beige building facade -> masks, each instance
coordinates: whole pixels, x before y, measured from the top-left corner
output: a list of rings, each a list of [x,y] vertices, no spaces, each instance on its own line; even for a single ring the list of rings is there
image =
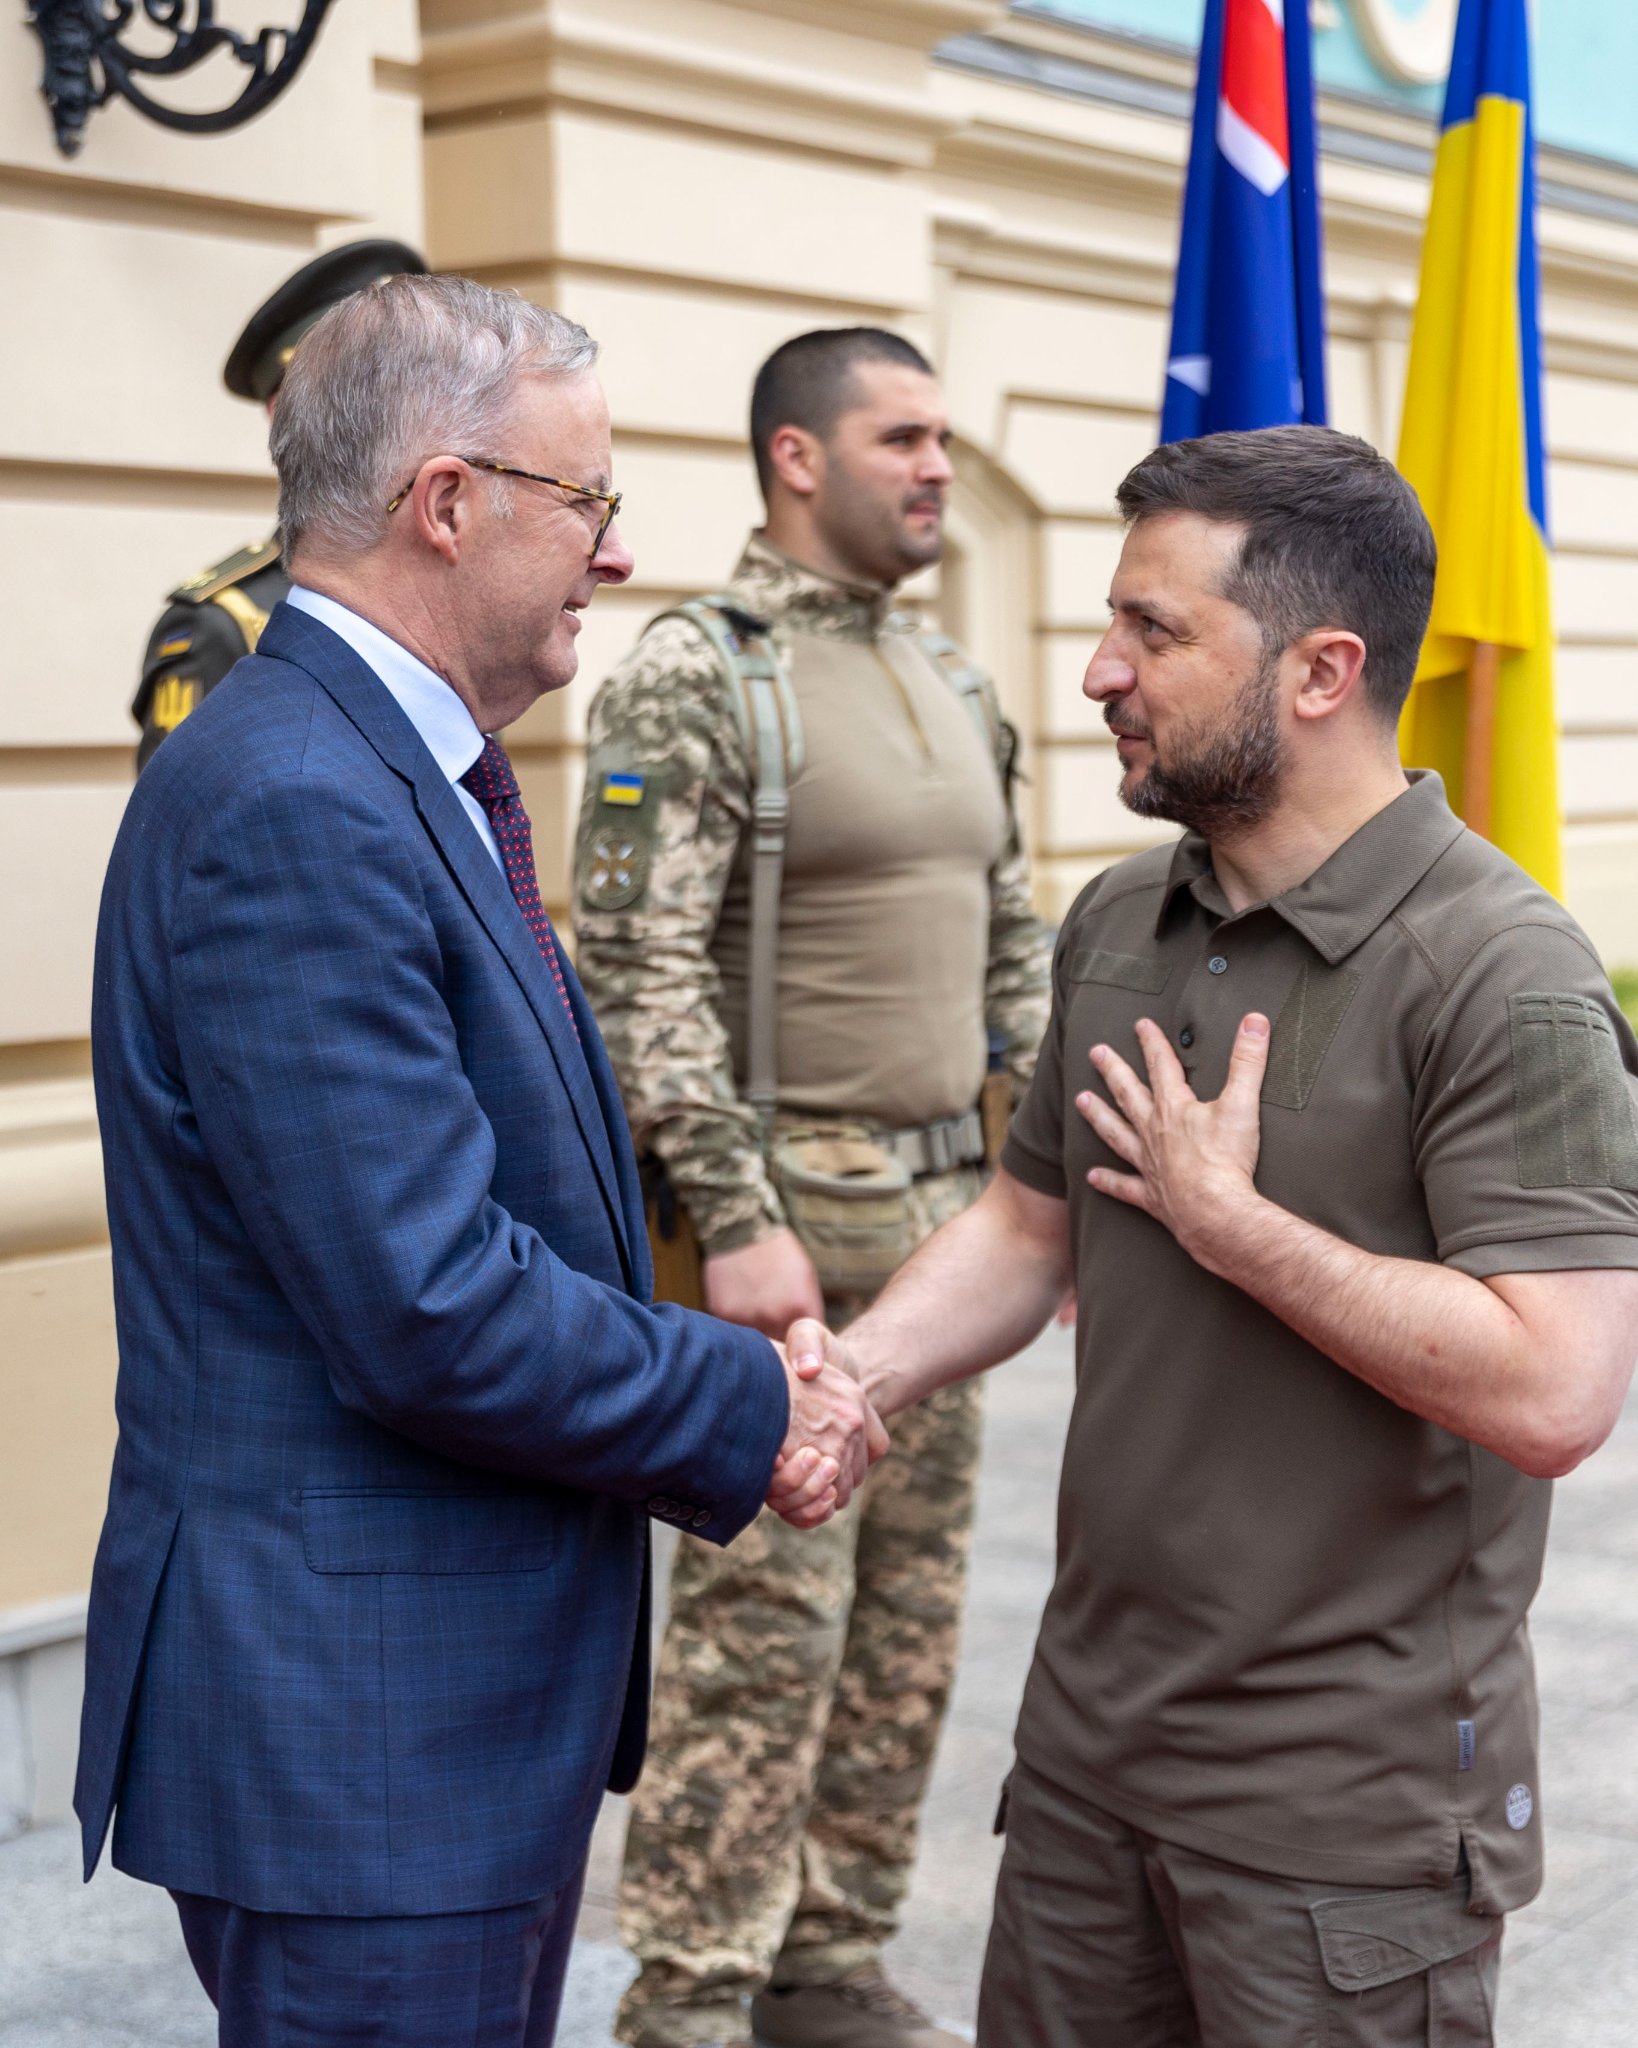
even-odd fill
[[[750,375],[772,346],[803,327],[859,320],[899,326],[930,348],[946,378],[958,439],[951,553],[928,599],[992,669],[1026,742],[1028,822],[1043,909],[1056,916],[1093,870],[1157,834],[1120,810],[1102,724],[1079,693],[1119,542],[1112,487],[1153,440],[1167,326],[1192,67],[1175,51],[970,0],[420,0],[339,0],[298,82],[257,122],[224,138],[167,134],[118,105],[97,113],[72,165],[55,154],[22,27],[0,71],[0,265],[10,290],[0,345],[0,553],[13,628],[0,677],[0,1370],[0,1831],[64,1810],[84,1597],[112,1447],[112,1308],[87,1044],[91,946],[100,876],[131,778],[128,702],[147,625],[176,580],[269,527],[273,501],[260,414],[221,392],[219,366],[247,310],[314,249],[377,230],[424,243],[431,260],[560,306],[600,337],[637,576],[588,614],[579,681],[532,711],[508,736],[535,822],[544,895],[561,907],[590,691],[655,609],[724,578],[758,509],[743,435]],[[1569,901],[1613,965],[1638,964],[1638,172],[1547,151],[1540,211]],[[1341,95],[1322,102],[1333,421],[1393,449],[1433,134],[1422,118]]]

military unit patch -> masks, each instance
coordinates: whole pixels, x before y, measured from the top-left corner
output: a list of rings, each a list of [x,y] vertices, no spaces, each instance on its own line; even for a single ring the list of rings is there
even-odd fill
[[[603,829],[595,834],[584,870],[583,890],[586,901],[598,909],[612,910],[626,907],[637,898],[646,883],[648,868],[648,848],[629,835],[615,829]]]

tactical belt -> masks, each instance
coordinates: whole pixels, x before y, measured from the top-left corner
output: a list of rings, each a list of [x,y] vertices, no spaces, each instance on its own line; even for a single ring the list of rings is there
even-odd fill
[[[877,1143],[899,1161],[914,1178],[943,1173],[981,1162],[985,1156],[984,1128],[979,1112],[974,1110],[955,1117],[942,1119],[925,1125],[875,1133]]]

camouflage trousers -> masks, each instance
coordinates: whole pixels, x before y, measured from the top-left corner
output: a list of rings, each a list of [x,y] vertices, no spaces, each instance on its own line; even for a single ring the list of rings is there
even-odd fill
[[[656,1673],[647,1765],[632,1799],[620,1899],[620,1935],[641,1966],[616,2018],[617,2038],[647,2048],[680,2048],[748,2035],[745,2000],[764,1987],[831,1982],[875,1958],[896,1929],[914,1858],[918,1819],[955,1669],[980,1448],[980,1381],[948,1387],[892,1421],[893,1448],[844,1512],[817,1531],[798,1532],[766,1512],[725,1551],[683,1536],[673,1566],[668,1625]],[[982,1177],[966,1169],[914,1184],[917,1241],[977,1199]],[[827,1304],[837,1323],[864,1304]]]

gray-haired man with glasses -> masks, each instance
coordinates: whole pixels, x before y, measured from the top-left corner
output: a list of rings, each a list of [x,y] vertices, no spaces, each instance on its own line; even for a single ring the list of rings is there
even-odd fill
[[[190,1955],[232,2048],[549,2048],[590,1834],[603,1789],[632,1784],[644,1750],[650,1518],[728,1542],[767,1503],[809,1528],[844,1502],[886,1440],[851,1380],[794,1377],[769,1339],[680,1309],[654,1310],[638,1178],[608,1057],[538,894],[528,816],[497,732],[574,675],[582,610],[633,566],[613,518],[609,419],[588,334],[562,317],[460,278],[394,277],[333,308],[296,347],[273,426],[282,544],[292,583],[259,643],[139,777],[113,853],[99,927],[93,1033],[119,1320],[119,1444],[91,1596],[78,1810],[94,1868],[115,1807],[114,1863],[174,1895]]]

